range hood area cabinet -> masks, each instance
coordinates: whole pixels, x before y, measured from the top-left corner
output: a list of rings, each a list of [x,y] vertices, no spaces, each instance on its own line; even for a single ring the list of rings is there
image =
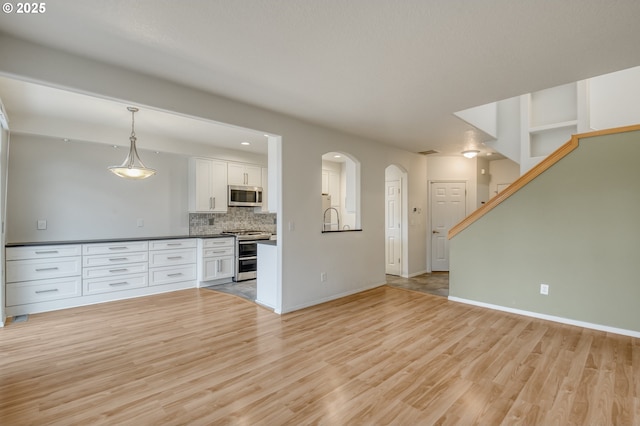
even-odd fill
[[[204,213],[219,212],[223,213],[227,212],[227,169],[228,163],[224,161],[212,159],[195,157],[189,158],[188,171],[188,210],[192,213]]]
[[[228,185],[254,186],[258,187],[262,187],[262,176],[261,167],[257,165],[238,163],[228,162]]]

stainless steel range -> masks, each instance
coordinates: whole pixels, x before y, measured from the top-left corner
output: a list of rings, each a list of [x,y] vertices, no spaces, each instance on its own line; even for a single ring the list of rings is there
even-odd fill
[[[269,240],[272,234],[262,231],[242,229],[232,229],[234,230],[223,231],[222,234],[234,235],[236,238],[236,264],[234,282],[257,278],[257,240]]]

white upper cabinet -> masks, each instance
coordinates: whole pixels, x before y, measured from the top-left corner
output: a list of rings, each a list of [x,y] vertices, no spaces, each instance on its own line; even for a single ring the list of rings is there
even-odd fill
[[[261,166],[249,164],[228,162],[228,185],[241,185],[262,187],[262,170]]]
[[[202,158],[189,158],[189,212],[227,212],[227,162],[217,160]]]

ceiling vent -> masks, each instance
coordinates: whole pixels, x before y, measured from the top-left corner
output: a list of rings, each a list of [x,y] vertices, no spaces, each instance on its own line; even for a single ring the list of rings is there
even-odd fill
[[[436,154],[440,152],[436,150],[426,150],[428,151],[422,151],[418,153],[420,154],[425,155]]]

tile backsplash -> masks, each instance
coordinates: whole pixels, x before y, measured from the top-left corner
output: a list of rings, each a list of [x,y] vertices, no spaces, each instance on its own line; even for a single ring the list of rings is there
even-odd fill
[[[223,231],[234,229],[247,229],[264,231],[276,234],[276,219],[277,215],[274,213],[255,213],[253,208],[241,207],[228,207],[227,213],[189,213],[189,234],[193,236],[200,236],[213,234],[217,234]]]

